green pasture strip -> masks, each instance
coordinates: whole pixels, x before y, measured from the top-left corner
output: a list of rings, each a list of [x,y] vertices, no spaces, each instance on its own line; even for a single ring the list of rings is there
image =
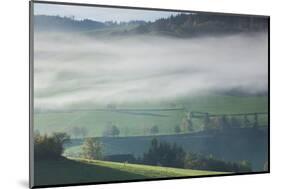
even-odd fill
[[[70,158],[69,156],[69,159],[85,163],[92,164],[105,167],[114,169],[127,172],[136,174],[141,175],[152,178],[172,177],[193,176],[214,175],[228,174],[225,172],[203,171],[199,170],[184,169],[156,166],[145,165],[126,163],[121,163],[105,161],[96,160],[92,160],[80,158]]]

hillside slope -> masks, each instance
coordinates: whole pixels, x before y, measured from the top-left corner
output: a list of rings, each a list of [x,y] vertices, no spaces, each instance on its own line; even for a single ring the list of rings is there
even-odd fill
[[[175,168],[165,167],[156,166],[144,165],[136,164],[124,163],[110,162],[108,161],[90,160],[78,158],[72,158],[72,160],[73,160],[93,165],[96,165],[117,170],[124,171],[129,173],[141,175],[145,177],[152,178],[174,177],[193,176],[212,175],[223,174],[227,174],[225,173],[219,172],[205,171],[186,169]]]
[[[35,185],[36,186],[56,185],[63,184],[86,183],[101,183],[117,181],[128,181],[149,179],[158,178],[173,177],[192,176],[205,175],[220,174],[224,174],[222,173],[216,172],[200,171],[170,168],[164,168],[152,166],[147,166],[131,164],[115,163],[111,162],[99,161],[91,161],[80,159],[67,159],[63,158],[58,160],[45,160],[35,161],[34,169]]]

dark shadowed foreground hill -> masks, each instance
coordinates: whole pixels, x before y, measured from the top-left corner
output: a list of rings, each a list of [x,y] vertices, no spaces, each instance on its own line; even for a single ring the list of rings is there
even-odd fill
[[[170,178],[194,176],[211,175],[228,174],[223,172],[203,171],[199,170],[183,169],[155,166],[149,166],[145,165],[117,163],[113,162],[92,160],[82,159],[72,159],[60,158],[62,159],[50,160],[35,161],[34,173],[35,177],[35,184],[37,187],[41,186],[63,184],[91,183],[104,183],[108,182],[129,181],[146,180],[158,178]]]

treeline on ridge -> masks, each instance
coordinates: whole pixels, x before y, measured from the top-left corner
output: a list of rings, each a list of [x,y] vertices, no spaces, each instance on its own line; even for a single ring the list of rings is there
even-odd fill
[[[113,21],[101,22],[89,19],[77,20],[73,17],[48,16],[46,15],[35,15],[34,22],[35,30],[44,31],[62,31],[75,32],[94,31],[98,29],[105,29],[110,31],[112,29],[108,34],[116,36],[142,34],[165,35],[177,37],[193,37],[207,35],[220,35],[233,34],[247,32],[254,32],[267,31],[268,27],[268,21],[266,17],[256,16],[250,16],[209,13],[178,13],[180,14],[172,15],[167,18],[161,18],[152,22],[150,21],[134,20],[127,22],[121,22]],[[119,28],[121,29],[115,31],[113,28]],[[123,27],[125,26],[132,26],[130,27]]]

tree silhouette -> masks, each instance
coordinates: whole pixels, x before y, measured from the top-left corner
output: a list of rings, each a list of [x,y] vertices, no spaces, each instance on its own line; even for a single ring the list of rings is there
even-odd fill
[[[250,126],[250,122],[247,115],[244,115],[244,127],[249,127]]]
[[[120,132],[120,131],[117,126],[111,123],[110,122],[110,126],[109,124],[105,129],[103,133],[103,136],[119,136]]]
[[[203,121],[203,129],[205,130],[209,130],[210,128],[210,118],[208,113],[207,112],[204,116]]]
[[[256,128],[258,127],[258,115],[256,114],[254,114],[254,120],[253,127]]]
[[[174,128],[174,132],[176,133],[180,133],[181,131],[181,129],[179,125],[176,125]]]
[[[99,140],[91,137],[92,138],[86,138],[82,146],[82,154],[83,158],[90,159],[102,159],[102,146]]]
[[[156,134],[159,133],[159,129],[157,125],[154,125],[150,130],[151,135],[152,134]]]

